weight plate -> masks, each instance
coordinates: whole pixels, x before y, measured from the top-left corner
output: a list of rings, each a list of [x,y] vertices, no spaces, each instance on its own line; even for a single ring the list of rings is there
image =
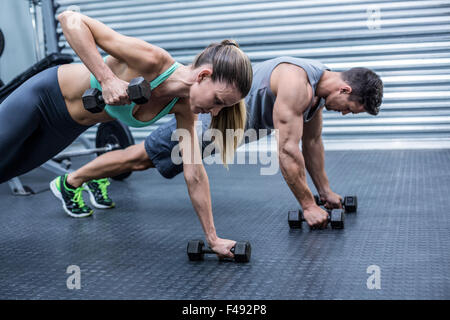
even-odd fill
[[[120,149],[124,149],[131,145],[135,143],[131,132],[127,126],[119,121],[115,120],[110,122],[102,123],[98,126],[96,137],[96,147],[99,148],[104,147],[108,144],[118,144],[120,147]],[[110,178],[116,180],[123,180],[129,176],[130,176],[132,172],[126,172],[119,175]],[[102,155],[102,152],[99,152],[98,155]]]
[[[4,50],[5,44],[3,32],[2,32],[0,28],[0,56],[1,56]]]

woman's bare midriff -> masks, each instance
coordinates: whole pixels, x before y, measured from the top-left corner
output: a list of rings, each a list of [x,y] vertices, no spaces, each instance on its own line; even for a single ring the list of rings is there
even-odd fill
[[[74,121],[82,125],[90,126],[100,122],[107,122],[115,119],[111,117],[105,111],[98,113],[92,113],[84,109],[81,97],[86,90],[90,87],[90,72],[82,63],[77,64],[69,64],[61,65],[58,69],[58,82],[69,113]],[[173,98],[158,98],[153,95],[146,104],[134,106],[133,115],[137,120],[145,122],[149,121],[155,117]],[[110,57],[107,64],[117,77],[125,81],[130,81],[131,79],[140,75],[127,68],[126,64],[120,62]],[[152,79],[157,76],[159,71],[157,71]]]

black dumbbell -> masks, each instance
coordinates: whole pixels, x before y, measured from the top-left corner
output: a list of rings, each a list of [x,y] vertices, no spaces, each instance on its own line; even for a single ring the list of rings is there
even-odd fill
[[[205,254],[217,254],[209,248],[205,248],[203,240],[189,240],[187,247],[187,253],[190,261],[198,261],[203,260]],[[230,250],[234,255],[234,260],[237,262],[249,262],[251,255],[251,244],[247,241],[243,241],[241,242],[236,242],[235,246]]]
[[[143,104],[147,102],[150,98],[151,94],[151,90],[150,85],[143,77],[138,77],[131,80],[128,86],[127,92],[130,100],[138,104]],[[101,91],[95,88],[90,88],[83,93],[82,99],[84,107],[86,110],[92,113],[99,113],[103,111],[105,104]]]
[[[345,196],[343,200],[341,200],[341,204],[342,204],[344,208],[346,213],[353,213],[357,212],[357,196]],[[325,203],[321,201],[319,195],[314,195],[314,197],[316,204],[320,206],[325,204]]]
[[[328,223],[330,223],[332,229],[344,229],[344,221],[345,217],[343,209],[335,209],[329,210],[331,209],[321,208],[328,212]],[[296,228],[298,229],[302,228],[302,222],[306,220],[303,215],[303,211],[300,209],[298,210],[293,210],[288,212],[288,223],[290,227],[294,229]]]

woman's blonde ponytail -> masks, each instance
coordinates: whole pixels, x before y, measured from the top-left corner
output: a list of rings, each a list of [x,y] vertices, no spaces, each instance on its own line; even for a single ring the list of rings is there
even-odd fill
[[[218,115],[212,118],[210,128],[218,130],[221,132],[221,139],[216,139],[214,140],[216,147],[220,150],[222,161],[225,167],[232,161],[236,150],[242,140],[244,133],[246,122],[246,116],[247,114],[244,100],[241,100],[240,102],[230,107],[223,108]]]

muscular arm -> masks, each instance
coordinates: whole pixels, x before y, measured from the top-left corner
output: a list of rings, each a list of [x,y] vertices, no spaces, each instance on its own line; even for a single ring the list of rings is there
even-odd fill
[[[303,134],[303,112],[308,107],[312,94],[304,71],[297,68],[290,67],[284,75],[277,77],[274,87],[277,97],[275,103],[273,112],[274,126],[279,132],[278,147],[280,168],[286,182],[304,210],[315,205],[314,199],[312,194],[308,187],[307,183],[304,158],[300,149],[299,144]]]
[[[58,16],[65,38],[84,64],[94,75],[99,82],[102,83],[116,77],[113,73],[103,61],[102,57],[97,49],[97,45],[112,56],[121,61],[124,61],[128,66],[132,66],[137,70],[144,70],[157,66],[165,51],[142,40],[122,35],[116,32],[102,23],[85,15],[71,11],[65,11],[58,15]]]
[[[324,157],[324,148],[322,138],[322,109],[319,109],[313,119],[304,125],[304,130],[302,140],[302,151],[305,161],[306,167],[320,195],[326,195],[330,190],[329,181],[325,172]]]
[[[197,134],[194,127],[195,119],[193,115],[176,114],[177,128],[181,129],[182,135],[180,139],[180,150],[182,155],[184,175],[188,190],[194,209],[198,216],[210,247],[217,240],[217,236],[213,218],[210,191],[209,182],[207,174],[201,159],[201,151],[199,145]]]

